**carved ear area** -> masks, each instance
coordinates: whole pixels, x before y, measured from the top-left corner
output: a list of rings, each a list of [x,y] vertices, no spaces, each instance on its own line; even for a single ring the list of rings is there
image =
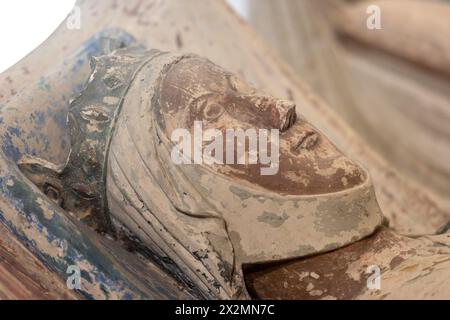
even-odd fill
[[[60,176],[63,168],[40,158],[24,156],[17,164],[21,172],[54,202],[61,206],[62,204],[62,186]]]
[[[62,194],[61,193],[61,188],[59,187],[57,187],[49,183],[45,183],[42,191],[48,198],[56,204],[61,207],[63,207],[64,203]]]

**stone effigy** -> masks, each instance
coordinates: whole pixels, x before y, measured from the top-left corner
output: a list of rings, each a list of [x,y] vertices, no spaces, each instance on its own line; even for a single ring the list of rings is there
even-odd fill
[[[368,236],[381,224],[381,216],[368,173],[343,155],[320,133],[303,119],[297,119],[294,104],[261,94],[235,76],[200,57],[134,49],[123,49],[93,60],[93,71],[86,88],[71,104],[68,119],[71,142],[71,151],[66,166],[59,170],[42,160],[28,157],[20,162],[21,169],[49,196],[64,208],[99,231],[139,239],[171,271],[200,290],[205,298],[235,298],[245,294],[242,265],[296,258],[338,248]],[[179,127],[194,131],[194,120],[203,121],[205,128],[236,128],[245,130],[255,127],[281,130],[279,170],[275,176],[261,176],[259,165],[176,165],[170,157],[174,144],[170,139],[171,133]]]
[[[396,236],[391,230],[380,234],[381,217],[368,173],[346,157],[322,134],[302,118],[296,118],[293,104],[262,95],[236,77],[199,56],[130,49],[136,45],[130,35],[117,30],[96,35],[74,55],[67,55],[62,65],[52,67],[50,72],[38,82],[40,90],[24,90],[2,108],[3,153],[0,158],[0,192],[4,200],[0,204],[2,222],[51,270],[63,279],[68,265],[79,264],[88,276],[80,293],[84,298],[248,298],[247,287],[251,297],[265,297],[270,285],[258,286],[258,277],[245,266],[257,264],[266,272],[266,263],[287,259],[310,263],[309,272],[316,262],[363,247],[352,259],[343,256],[338,262],[343,265],[337,274],[346,273],[348,267],[353,266],[353,280],[363,287],[365,281],[360,272],[367,262],[380,264],[385,272],[396,271],[411,261],[412,252],[421,248],[418,285],[426,287],[420,272],[447,258],[445,234],[429,240],[422,238],[412,241]],[[277,128],[281,131],[280,166],[277,176],[261,177],[260,166],[229,166],[175,165],[170,157],[172,130],[178,128],[193,130],[193,120],[203,120],[208,129],[221,129],[225,126]],[[379,247],[366,247],[364,237],[371,241],[390,239],[382,234],[398,239],[399,247],[392,246],[392,241],[380,241],[385,254],[374,262],[370,258]],[[407,273],[399,272],[400,280],[384,282],[392,294],[392,284],[404,289],[396,291],[404,295],[408,284]],[[430,272],[434,280],[446,286],[446,265],[437,272]],[[338,282],[319,273],[324,292]],[[268,281],[283,286],[281,268]],[[444,247],[436,254],[422,260],[438,242]],[[428,286],[426,292],[446,297],[447,293]],[[32,101],[62,102],[62,108]],[[87,62],[92,56],[96,56],[91,74]],[[300,298],[300,292],[293,290],[287,298]],[[312,297],[325,298],[329,296],[314,291]],[[361,297],[361,291],[353,290],[353,298]],[[67,110],[68,97],[76,97]],[[341,129],[339,122],[334,122],[337,132]],[[85,222],[100,233],[87,229]],[[205,7],[215,8],[215,1]],[[403,260],[393,259],[401,253]],[[45,90],[53,86],[59,91]],[[343,298],[337,293],[329,297]],[[293,284],[302,285],[302,278]]]
[[[263,95],[246,83],[207,60],[194,55],[181,55],[126,47],[92,60],[92,72],[86,87],[72,103],[67,118],[72,150],[63,169],[38,158],[27,157],[18,162],[21,170],[61,207],[99,232],[143,246],[164,270],[192,288],[202,297],[215,299],[250,298],[244,279],[243,266],[263,265],[336,251],[342,265],[350,268],[357,258],[343,259],[339,252],[351,251],[364,238],[370,236],[375,245],[353,255],[370,256],[390,272],[396,272],[397,265],[384,266],[386,259],[397,258],[400,265],[420,252],[428,253],[434,242],[426,243],[396,236],[390,231],[378,231],[382,218],[368,173],[343,155],[318,131],[303,119],[296,116],[292,103]],[[261,164],[216,164],[209,166],[202,164],[176,164],[171,156],[176,145],[170,134],[181,127],[193,133],[196,121],[201,121],[205,128],[223,130],[230,127],[245,130],[256,127],[281,130],[279,165],[276,175],[261,176]],[[249,272],[249,285],[254,296],[265,298],[306,298],[298,290],[298,278],[292,285],[296,290],[276,290],[276,286],[290,281],[279,281],[283,271],[295,267],[282,265],[269,271]],[[363,281],[356,289],[341,296],[314,292],[313,296],[337,298],[356,297],[364,291]],[[393,282],[400,293],[408,284],[408,277],[401,273]],[[434,260],[419,263],[435,265],[449,253],[440,251]],[[331,277],[321,289],[336,284]],[[385,251],[378,256],[370,251],[378,249]],[[314,268],[314,258],[305,258]],[[397,238],[397,244],[393,247],[391,238]],[[448,240],[444,234],[442,241]]]

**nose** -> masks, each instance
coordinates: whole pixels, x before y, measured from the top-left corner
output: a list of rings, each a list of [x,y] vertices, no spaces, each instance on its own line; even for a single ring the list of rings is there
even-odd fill
[[[278,129],[283,132],[289,129],[295,122],[297,118],[296,111],[296,105],[291,101],[285,100],[275,99],[271,97],[263,96],[241,96],[241,98],[247,101],[251,107],[254,117],[261,117],[264,123],[268,124],[271,128]]]
[[[281,132],[283,132],[287,130],[292,126],[293,126],[295,122],[297,117],[296,112],[296,106],[293,102],[286,100],[277,100],[275,105],[276,113],[278,114],[279,122],[279,128]]]

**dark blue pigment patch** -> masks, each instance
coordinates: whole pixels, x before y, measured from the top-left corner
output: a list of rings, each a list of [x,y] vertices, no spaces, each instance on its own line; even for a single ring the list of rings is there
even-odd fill
[[[16,127],[8,127],[7,131],[9,131],[7,132],[13,136],[20,138],[22,134],[22,130],[20,128]]]
[[[8,158],[14,160],[16,163],[21,157],[21,153],[18,147],[15,146],[9,133],[5,133],[3,137],[3,142],[2,149],[4,153]]]
[[[131,293],[128,293],[128,292],[123,295],[123,300],[133,300],[133,295],[132,297]]]
[[[58,127],[59,128],[63,131],[67,130],[67,110],[64,108],[59,109],[61,110],[55,111],[48,110],[47,114],[52,118]]]
[[[83,260],[86,259],[95,265],[96,263],[108,273],[104,274],[101,270],[95,270],[92,272],[95,279],[102,285],[104,285],[108,292],[115,291],[113,292],[121,293],[125,291],[119,280],[120,276],[114,268],[111,268],[109,260],[99,255],[97,250],[85,247],[85,243],[89,243],[84,235],[71,231],[65,230],[68,226],[66,221],[56,213],[51,221],[46,221],[42,209],[36,201],[31,189],[24,183],[12,177],[0,177],[0,194],[12,204],[19,214],[25,218],[29,223],[33,223],[38,231],[42,234],[45,227],[47,232],[45,237],[53,242],[57,240],[71,239],[71,236],[79,239],[67,247],[66,255],[61,259],[55,259],[40,251],[35,240],[30,239],[15,227],[13,223],[5,218],[4,214],[0,210],[0,222],[4,225],[43,262],[46,267],[58,273],[63,277],[66,276],[66,270],[69,265],[76,265]],[[9,188],[5,182],[10,179],[14,180],[14,185]],[[85,296],[89,296],[88,292],[80,292]],[[80,254],[79,248],[85,253],[85,255]],[[61,245],[62,241],[57,244]]]
[[[45,126],[46,122],[46,120],[45,113],[40,111],[36,111],[34,114],[35,117],[34,118],[35,124],[37,128],[43,128]]]

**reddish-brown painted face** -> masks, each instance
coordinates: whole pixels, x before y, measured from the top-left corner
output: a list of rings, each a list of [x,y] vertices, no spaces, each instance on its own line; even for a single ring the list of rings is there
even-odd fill
[[[160,101],[166,132],[170,136],[174,129],[184,128],[193,131],[194,121],[203,121],[204,129],[218,129],[224,132],[228,129],[280,129],[279,170],[276,175],[261,176],[261,164],[234,165],[214,166],[218,172],[240,178],[262,187],[282,194],[299,195],[323,194],[342,191],[363,183],[367,178],[364,173],[357,165],[347,158],[323,135],[303,119],[297,119],[295,105],[291,102],[277,99],[257,93],[254,88],[207,60],[199,58],[186,59],[171,67],[161,84]]]

